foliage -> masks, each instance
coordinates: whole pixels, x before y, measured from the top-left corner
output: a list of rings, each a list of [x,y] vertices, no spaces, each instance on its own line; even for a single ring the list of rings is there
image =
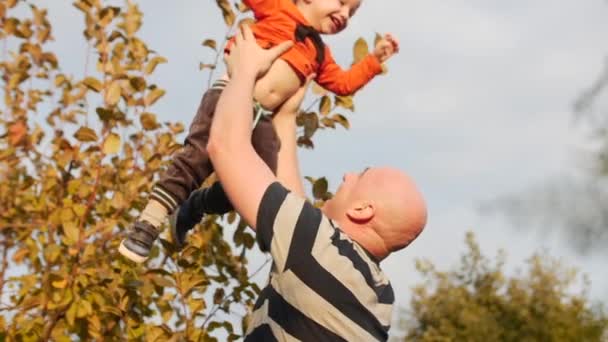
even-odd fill
[[[416,266],[426,281],[414,288],[410,312],[401,320],[407,334],[404,340],[411,341],[603,341],[608,335],[608,317],[600,307],[591,307],[584,288],[579,294],[573,289],[577,275],[576,270],[564,268],[560,263],[545,256],[535,255],[529,259],[527,273],[514,277],[506,277],[504,270],[505,257],[501,251],[494,263],[482,255],[472,233],[468,233],[466,240],[468,251],[463,255],[459,267],[449,271],[439,271],[429,261],[418,261]]]
[[[193,340],[213,340],[214,330],[223,329],[229,340],[238,338],[245,327],[234,328],[230,319],[218,317],[217,312],[233,313],[236,307],[246,312],[260,289],[250,281],[247,258],[256,240],[233,212],[224,221],[209,216],[191,237],[187,248],[178,254],[165,239],[153,249],[151,259],[144,265],[131,264],[117,253],[117,247],[126,230],[143,208],[149,190],[170,159],[170,155],[181,147],[175,137],[183,132],[183,123],[160,122],[153,105],[163,97],[165,90],[151,81],[151,75],[167,60],[149,47],[138,35],[144,17],[137,4],[126,0],[122,6],[107,5],[100,0],[76,0],[72,10],[84,17],[83,35],[96,59],[95,68],[80,79],[63,72],[59,58],[47,46],[55,38],[45,9],[21,0],[0,1],[0,35],[4,48],[0,65],[4,105],[0,111],[0,340],[14,341],[129,340],[162,341]],[[302,130],[299,143],[312,148],[312,137],[318,129],[350,126],[344,114],[331,114],[337,107],[354,111],[353,97],[331,97],[317,88],[317,93],[308,110],[299,115],[298,123]],[[248,9],[227,0],[216,0],[229,32]],[[219,44],[213,39],[205,39],[202,45],[216,52],[214,63],[201,63],[201,68],[210,71],[210,79],[219,59]],[[315,188],[315,199],[328,199],[327,181],[311,179]],[[356,55],[366,52],[359,46]]]

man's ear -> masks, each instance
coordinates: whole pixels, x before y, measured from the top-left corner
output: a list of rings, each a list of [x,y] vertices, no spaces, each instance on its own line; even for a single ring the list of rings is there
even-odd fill
[[[369,203],[358,203],[346,212],[347,217],[352,221],[358,224],[364,224],[372,220],[375,214],[375,209],[373,205]]]

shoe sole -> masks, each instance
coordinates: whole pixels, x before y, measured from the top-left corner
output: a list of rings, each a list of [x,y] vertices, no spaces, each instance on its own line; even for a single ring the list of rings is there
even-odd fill
[[[117,251],[125,257],[137,263],[142,263],[146,261],[148,257],[144,257],[133,252],[126,247],[124,243],[125,240],[123,240],[120,245]]]

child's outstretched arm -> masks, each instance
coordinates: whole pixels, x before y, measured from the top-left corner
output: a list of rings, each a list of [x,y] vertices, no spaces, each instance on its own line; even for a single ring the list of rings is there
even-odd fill
[[[382,72],[382,68],[381,64],[387,60],[393,55],[399,51],[399,43],[392,35],[386,34],[383,38],[378,41],[373,52],[364,57],[362,60],[352,65],[350,69],[344,70],[336,63],[327,47],[325,52],[326,58],[319,71],[319,74],[316,80],[319,85],[339,96],[352,95],[370,81],[377,75]]]

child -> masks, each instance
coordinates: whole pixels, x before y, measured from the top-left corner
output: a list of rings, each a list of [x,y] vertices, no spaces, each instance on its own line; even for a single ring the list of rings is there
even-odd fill
[[[255,105],[253,109],[257,123],[252,134],[252,143],[257,152],[275,173],[279,143],[270,117],[277,108],[298,90],[307,77],[313,73],[317,75],[315,81],[326,89],[338,95],[352,95],[382,71],[381,64],[398,51],[398,42],[388,34],[378,42],[373,53],[367,56],[346,71],[336,64],[329,49],[325,46],[319,34],[335,34],[343,30],[360,5],[361,0],[294,0],[244,0],[245,4],[253,11],[256,21],[251,27],[259,45],[268,48],[288,40],[295,41],[293,47],[276,60],[266,74],[257,80],[254,90]],[[146,260],[150,250],[159,233],[158,229],[165,218],[181,204],[185,203],[172,224],[172,239],[178,248],[183,247],[186,233],[201,219],[203,213],[227,213],[232,207],[219,183],[194,193],[188,201],[184,202],[214,170],[205,151],[213,113],[219,96],[228,81],[224,78],[218,81],[204,95],[182,150],[176,154],[167,172],[154,187],[148,204],[119,247],[119,252],[133,261],[142,262]],[[231,41],[225,49],[230,50]]]

